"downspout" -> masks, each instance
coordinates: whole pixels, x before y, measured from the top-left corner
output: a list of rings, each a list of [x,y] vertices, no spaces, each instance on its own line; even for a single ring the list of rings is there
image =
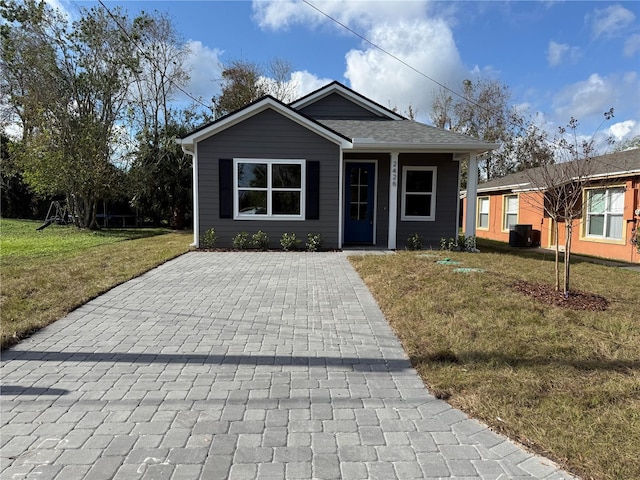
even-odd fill
[[[193,203],[193,230],[194,238],[193,243],[190,244],[191,247],[199,248],[199,206],[198,183],[198,166],[197,155],[194,148],[194,151],[188,149],[186,144],[181,143],[181,140],[176,140],[181,146],[184,153],[188,155],[192,156],[192,181]]]

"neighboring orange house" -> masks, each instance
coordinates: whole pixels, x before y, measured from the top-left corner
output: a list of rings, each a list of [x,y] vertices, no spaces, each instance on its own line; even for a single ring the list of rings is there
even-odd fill
[[[640,219],[640,148],[591,158],[588,170],[588,181],[583,190],[583,205],[581,218],[574,222],[571,251],[580,254],[635,263],[640,263],[640,254],[638,250]],[[540,168],[535,168],[524,172],[519,172],[479,184],[477,188],[475,233],[476,237],[508,242],[513,246],[540,246],[544,248],[554,248],[557,240],[562,248],[565,241],[565,224],[561,221],[559,227],[559,239],[555,239],[553,222],[543,210],[544,192],[538,188],[542,182],[531,180],[539,178]],[[463,212],[467,213],[466,192],[462,192],[464,205]],[[461,224],[466,225],[466,217]]]

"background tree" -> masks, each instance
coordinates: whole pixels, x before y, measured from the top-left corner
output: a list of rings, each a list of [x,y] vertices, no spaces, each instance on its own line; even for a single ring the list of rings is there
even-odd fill
[[[490,143],[500,143],[503,147],[478,157],[479,174],[480,180],[488,180],[506,175],[524,167],[521,163],[522,153],[535,149],[539,151],[538,162],[551,161],[553,157],[541,139],[540,130],[527,118],[525,113],[511,103],[511,94],[508,86],[494,79],[478,79],[474,81],[467,79],[462,82],[460,97],[454,98],[451,92],[443,88],[435,94],[432,103],[431,120],[435,126],[471,136]],[[464,165],[462,183],[466,186],[466,165]]]
[[[285,60],[273,59],[264,70],[259,64],[243,60],[234,60],[223,66],[220,82],[221,94],[213,97],[214,113],[217,118],[241,108],[266,95],[271,95],[283,102],[288,103],[296,97],[297,89],[297,84],[291,80],[292,65]]]
[[[119,12],[110,15],[102,9],[83,10],[79,19],[68,26],[66,20],[41,2],[28,0],[23,4],[4,1],[1,12],[7,21],[2,29],[3,39],[2,65],[11,72],[6,84],[11,104],[22,123],[22,137],[13,153],[21,166],[25,180],[36,193],[47,195],[65,194],[79,226],[96,228],[97,202],[111,195],[120,179],[118,168],[113,162],[115,129],[122,117],[136,57],[126,29],[131,29],[131,22]]]
[[[189,76],[184,60],[187,56],[187,46],[179,36],[167,15],[155,12],[155,14],[143,13],[134,20],[135,35],[134,40],[137,48],[138,64],[130,94],[129,124],[132,130],[136,131],[136,147],[129,175],[130,202],[143,217],[151,219],[153,223],[160,224],[166,221],[173,228],[183,229],[190,211],[191,171],[191,158],[183,153],[175,141],[177,136],[187,133],[186,129],[193,125],[193,114],[178,110],[171,106],[177,91],[186,88]]]

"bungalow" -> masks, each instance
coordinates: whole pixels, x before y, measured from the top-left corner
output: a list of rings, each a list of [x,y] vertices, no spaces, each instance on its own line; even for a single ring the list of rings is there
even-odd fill
[[[270,237],[272,246],[277,246],[283,232],[295,233],[298,238],[305,239],[308,233],[321,234],[324,248],[341,248],[346,245],[367,245],[393,249],[405,247],[408,236],[418,233],[426,245],[438,246],[441,237],[455,237],[458,228],[460,161],[466,158],[475,166],[477,155],[497,147],[493,144],[409,120],[337,82],[333,82],[287,105],[269,95],[199,128],[178,140],[185,152],[193,156],[194,246],[198,247],[200,234],[213,227],[218,237],[218,245],[229,247],[238,232],[264,231]]]
[[[583,189],[582,216],[574,226],[572,236],[572,253],[587,255],[636,263],[640,263],[640,254],[638,250],[638,227],[640,223],[640,149],[634,149],[591,158],[589,167],[575,169],[585,173],[587,181]],[[538,188],[543,184],[540,167],[524,172],[518,172],[477,185],[476,212],[474,226],[477,237],[492,239],[522,246],[531,244],[553,249],[558,241],[561,247],[565,242],[565,229],[563,224],[559,224],[559,238],[555,238],[554,221],[544,212],[545,189]],[[518,245],[518,230],[528,237],[523,240],[523,245]],[[463,206],[468,204],[463,191]],[[552,165],[549,173],[553,174],[553,168],[562,168]]]

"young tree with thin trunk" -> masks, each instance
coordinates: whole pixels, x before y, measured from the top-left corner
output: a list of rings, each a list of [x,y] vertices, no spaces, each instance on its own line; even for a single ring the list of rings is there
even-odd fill
[[[532,188],[544,194],[542,201],[545,214],[553,221],[555,244],[555,289],[562,290],[566,298],[570,293],[570,269],[572,238],[575,221],[582,217],[584,208],[584,189],[594,172],[595,165],[592,159],[596,156],[593,137],[589,140],[581,140],[577,135],[578,121],[572,117],[566,127],[560,127],[557,135],[552,143],[555,163],[543,163],[536,168],[525,170],[525,174]],[[562,276],[560,265],[559,224],[564,222],[565,230],[564,258]],[[539,152],[531,149],[529,157],[534,163]],[[604,114],[606,120],[613,118],[613,108]]]

